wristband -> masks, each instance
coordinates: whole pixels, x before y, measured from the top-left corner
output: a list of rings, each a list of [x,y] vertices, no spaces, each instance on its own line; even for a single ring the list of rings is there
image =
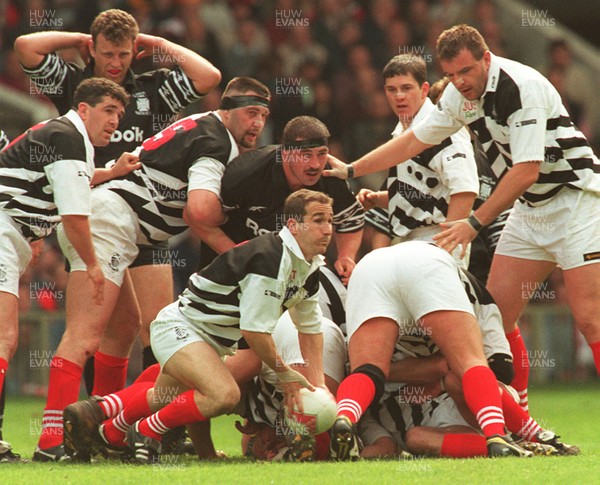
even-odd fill
[[[355,172],[354,166],[352,164],[348,164],[346,165],[347,169],[347,179],[351,179],[354,178]]]
[[[471,214],[466,221],[475,232],[479,233],[484,227],[484,226],[477,218],[474,214]]]

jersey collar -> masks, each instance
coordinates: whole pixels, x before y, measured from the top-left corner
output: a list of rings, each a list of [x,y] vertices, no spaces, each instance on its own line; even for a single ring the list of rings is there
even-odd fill
[[[409,130],[412,126],[416,126],[421,120],[426,118],[430,112],[434,110],[435,107],[430,99],[426,97],[418,112],[417,112],[409,126]],[[397,126],[392,133],[392,137],[397,137],[401,135],[405,131],[401,122],[398,122]]]
[[[488,75],[487,82],[484,94],[488,92],[495,92],[497,88],[500,71],[500,66],[498,61],[498,57],[490,52],[491,59],[490,62],[490,66],[488,71]]]
[[[294,255],[301,260],[311,264],[311,272],[318,267],[325,264],[325,259],[323,255],[317,255],[313,257],[312,261],[308,262],[305,257],[298,243],[291,233],[287,227],[283,227],[279,233],[279,236],[282,240],[285,246],[287,246]]]

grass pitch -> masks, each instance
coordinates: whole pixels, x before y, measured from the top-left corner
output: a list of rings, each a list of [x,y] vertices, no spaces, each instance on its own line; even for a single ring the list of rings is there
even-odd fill
[[[107,484],[111,485],[132,484],[287,484],[345,484],[349,483],[372,484],[549,484],[600,484],[600,414],[598,407],[599,386],[597,380],[592,384],[530,388],[531,411],[541,425],[558,433],[565,442],[576,444],[582,449],[582,455],[574,457],[555,457],[524,459],[418,459],[407,461],[390,460],[347,463],[315,463],[305,464],[249,462],[240,455],[239,434],[233,427],[234,417],[223,417],[213,421],[213,437],[216,447],[225,451],[230,458],[220,462],[200,462],[191,457],[165,456],[159,465],[141,466],[118,464],[103,461],[90,465],[26,463],[28,464],[0,464],[0,484]],[[43,404],[42,400],[8,398],[4,436],[23,457],[31,458],[39,434]]]

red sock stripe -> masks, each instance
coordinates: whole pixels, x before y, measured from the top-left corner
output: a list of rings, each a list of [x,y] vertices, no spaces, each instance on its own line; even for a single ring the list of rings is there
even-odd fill
[[[82,367],[64,358],[55,356],[50,363],[50,373],[47,402],[44,411],[44,415],[42,423],[42,431],[38,445],[40,448],[45,449],[61,444],[63,435],[62,420],[62,413],[65,407],[72,403],[77,401],[83,371]]]
[[[349,375],[344,379],[338,388],[336,397],[338,404],[338,416],[346,416],[354,423],[358,422],[362,414],[368,407],[371,403],[375,394],[375,384],[370,377],[365,374],[359,373]]]

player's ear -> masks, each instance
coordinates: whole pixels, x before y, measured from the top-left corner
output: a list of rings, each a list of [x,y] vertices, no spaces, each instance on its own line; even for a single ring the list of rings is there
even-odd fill
[[[86,121],[88,117],[89,113],[90,105],[84,102],[80,102],[77,107],[77,111],[83,121]]]
[[[298,222],[295,218],[291,217],[287,220],[286,226],[287,224],[287,227],[294,236],[298,234]]]

